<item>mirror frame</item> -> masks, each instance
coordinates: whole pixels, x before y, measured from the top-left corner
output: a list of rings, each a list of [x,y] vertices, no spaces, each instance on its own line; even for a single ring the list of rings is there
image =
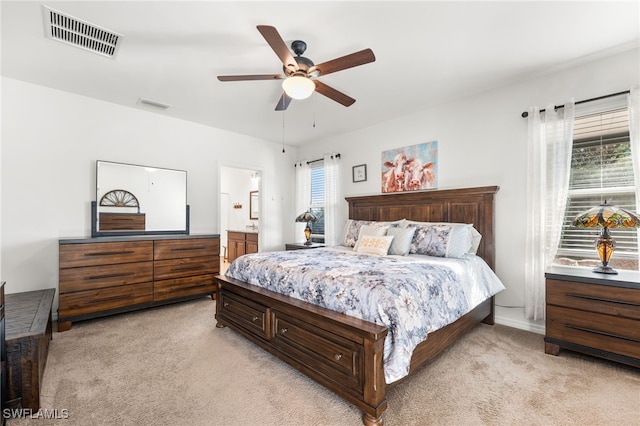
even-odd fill
[[[98,202],[96,198],[96,201],[91,201],[91,237],[127,236],[144,235],[188,235],[190,231],[190,206],[185,203],[185,225],[184,229],[153,230],[149,231],[145,230],[134,230],[128,231],[124,230],[110,231],[102,231],[98,230]],[[97,188],[98,182],[98,163],[109,163],[140,167],[151,167],[134,164],[111,162],[112,161],[97,160],[95,169],[96,171],[96,178],[95,183]]]
[[[259,191],[250,191],[249,215],[249,219],[252,220],[259,220]],[[254,202],[257,209],[258,210],[254,212]]]

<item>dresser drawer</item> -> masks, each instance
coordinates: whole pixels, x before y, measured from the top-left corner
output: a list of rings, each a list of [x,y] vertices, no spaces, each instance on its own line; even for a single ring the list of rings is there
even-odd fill
[[[153,301],[153,282],[144,283],[106,288],[88,291],[60,294],[59,299],[59,318],[68,318],[93,313],[111,310],[129,306],[151,302]]]
[[[219,256],[220,252],[220,243],[218,238],[202,238],[201,239],[167,240],[159,240],[154,242],[154,260],[186,258],[190,257],[213,256]]]
[[[631,319],[562,307],[546,305],[546,337],[564,341],[630,357],[640,359],[640,321]]]
[[[72,292],[90,290],[145,282],[149,282],[153,280],[153,262],[148,262],[130,263],[111,265],[61,269],[59,273],[59,290],[61,294]]]
[[[588,284],[566,281],[546,279],[546,301],[547,305],[564,306],[587,311],[640,320],[640,290],[637,289],[618,287]]]
[[[153,241],[142,241],[140,242],[111,242],[72,244],[60,244],[59,247],[60,252],[59,257],[60,268],[66,268],[135,262],[148,261],[153,260]]]
[[[198,294],[215,293],[217,286],[214,280],[214,275],[210,274],[183,278],[155,281],[154,286],[154,301],[164,300],[183,297]]]
[[[362,389],[362,356],[356,343],[285,314],[272,310],[272,343],[274,347],[280,348],[283,352],[323,375],[328,380],[338,380],[341,385],[350,387],[355,391]]]
[[[154,276],[155,280],[159,280],[186,277],[195,275],[214,274],[218,273],[220,261],[219,256],[211,256],[207,257],[200,257],[176,259],[164,260],[154,262]]]
[[[263,305],[244,299],[236,298],[233,294],[223,291],[218,293],[220,300],[218,300],[218,312],[224,319],[232,322],[246,330],[264,339],[269,339],[269,329],[267,325],[268,319],[268,309]]]

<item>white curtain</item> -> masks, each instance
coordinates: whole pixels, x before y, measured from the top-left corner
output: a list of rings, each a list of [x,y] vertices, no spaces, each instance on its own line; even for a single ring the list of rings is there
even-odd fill
[[[339,158],[339,154],[324,154],[324,174],[325,180],[324,184],[325,192],[325,243],[328,247],[337,245],[338,235],[337,217],[338,201]]]
[[[627,101],[629,120],[630,142],[634,175],[635,192],[636,200],[636,212],[640,212],[640,86],[637,86],[630,89],[630,92],[627,96]],[[640,229],[638,229],[638,235],[640,240]]]
[[[296,175],[295,192],[295,215],[292,219],[295,225],[294,236],[296,242],[301,242],[306,241],[304,234],[305,223],[295,223],[295,217],[309,209],[311,201],[311,169],[305,160],[295,164]]]
[[[569,182],[575,106],[573,99],[557,110],[551,104],[542,115],[537,108],[532,108],[529,113],[528,124],[527,201],[527,211],[525,286],[525,314],[527,318],[537,320],[545,318],[545,269],[552,264],[557,252],[561,234],[562,223],[566,205]]]

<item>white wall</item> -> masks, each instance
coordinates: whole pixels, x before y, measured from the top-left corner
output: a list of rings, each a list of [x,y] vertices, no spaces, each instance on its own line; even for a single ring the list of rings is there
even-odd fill
[[[637,47],[633,49],[602,59],[595,60],[479,95],[446,104],[349,134],[345,134],[299,150],[299,159],[320,158],[323,153],[334,151],[341,153],[341,184],[343,194],[347,196],[380,193],[381,152],[389,149],[437,140],[439,144],[439,189],[449,188],[500,185],[496,200],[496,272],[508,289],[497,296],[497,305],[522,306],[524,301],[526,186],[526,166],[527,120],[520,117],[531,106],[544,107],[548,104],[561,104],[572,96],[577,101],[626,90],[640,83],[640,56]],[[367,182],[352,183],[351,167],[359,164],[367,164]],[[521,323],[522,328],[536,328],[522,316],[515,321]],[[343,202],[339,220],[347,219],[347,203]]]
[[[136,108],[124,107],[11,79],[2,78],[2,134],[1,193],[2,213],[1,240],[2,280],[7,280],[7,293],[58,287],[58,238],[90,237],[90,202],[95,199],[95,161],[103,160],[176,169],[187,171],[187,195],[191,213],[191,233],[219,233],[219,164],[233,164],[262,171],[263,224],[270,231],[260,235],[263,250],[279,249],[294,236],[289,218],[293,215],[293,193],[295,148],[288,147],[283,155],[281,145],[147,112]]]

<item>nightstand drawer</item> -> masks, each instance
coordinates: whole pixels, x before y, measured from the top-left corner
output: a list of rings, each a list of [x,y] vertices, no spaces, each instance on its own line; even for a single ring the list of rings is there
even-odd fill
[[[640,359],[640,321],[573,309],[548,305],[546,309],[546,337],[560,340],[634,358]]]
[[[640,291],[636,289],[588,284],[566,281],[547,279],[546,284],[546,301],[547,305],[562,306],[597,313],[640,320]]]

